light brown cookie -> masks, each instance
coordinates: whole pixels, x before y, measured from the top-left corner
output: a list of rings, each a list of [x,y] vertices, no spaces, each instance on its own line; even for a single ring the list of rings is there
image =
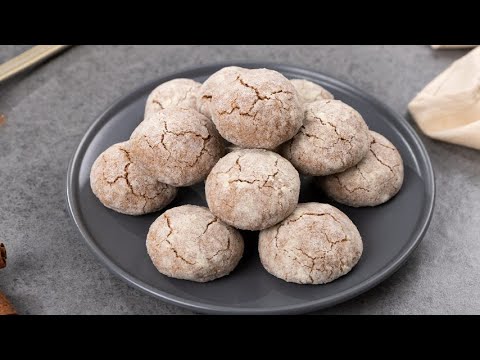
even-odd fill
[[[356,227],[346,215],[336,208],[327,204],[313,203],[304,203],[299,205],[291,215],[279,224],[275,226],[260,232],[258,248],[261,261],[266,270],[273,275],[288,282],[303,284],[322,284],[330,282],[346,274],[356,265],[360,258],[363,250],[363,245],[361,237]]]
[[[215,90],[219,88],[228,84],[234,83],[241,72],[246,69],[240,67],[234,66],[229,66],[221,69],[213,74],[204,82],[200,88],[197,93],[197,110],[201,113],[211,119],[211,112],[210,107],[212,99],[214,95]]]
[[[223,141],[210,120],[195,110],[173,107],[153,113],[148,117],[136,128],[131,137],[132,157],[150,169],[159,180],[173,186],[188,186],[204,180],[214,165],[224,153]]]
[[[336,201],[353,207],[374,206],[381,204],[387,201],[397,194],[403,184],[404,172],[403,162],[400,154],[393,144],[383,136],[371,130],[371,140],[369,151],[362,161],[353,167],[343,172],[322,178],[318,178],[318,182],[327,195]]]
[[[307,80],[301,79],[292,79],[291,82],[294,86],[298,93],[300,97],[300,99],[304,105],[314,102],[318,100],[329,99],[334,99],[334,97],[331,93],[321,86],[317,84]]]
[[[174,79],[164,83],[155,88],[150,94],[146,102],[145,113],[145,117],[148,117],[151,113],[175,106],[179,107],[195,109],[196,111],[196,106],[197,92],[202,84],[190,79],[180,78],[178,79]]]
[[[151,226],[146,241],[147,251],[155,267],[164,275],[175,278],[199,282],[207,282],[228,275],[237,265],[243,254],[244,245],[242,236],[237,230],[225,224],[204,207],[189,205],[185,205],[170,209],[160,216]]]
[[[303,119],[303,107],[300,102],[298,95],[293,85],[281,74],[275,71],[266,69],[240,69],[236,68],[224,73],[225,80],[221,82],[213,81],[213,85],[207,81],[200,90],[201,98],[209,101],[208,107],[212,120],[220,134],[227,140],[234,144],[246,148],[257,148],[272,149],[294,136],[300,127]],[[211,90],[207,95],[206,87]],[[215,78],[221,77],[217,74],[214,74]]]
[[[130,142],[123,142],[112,146],[103,152],[96,160],[91,168],[90,179],[91,189],[104,206],[121,213],[131,215],[141,215],[160,210],[171,202],[177,193],[177,189],[161,182],[156,179],[149,170],[132,160]]]
[[[322,176],[344,171],[358,163],[368,152],[370,138],[367,125],[360,114],[350,106],[338,100],[320,100],[306,105],[304,123],[293,139],[281,145],[280,154],[289,160],[303,174],[316,176]]]
[[[247,230],[260,230],[271,226],[281,221],[293,211],[298,202],[300,187],[300,181],[299,174],[291,164],[279,155],[269,151],[257,149],[244,149],[231,152],[219,160],[207,178],[205,188],[207,203],[212,212],[226,223],[240,229]]]

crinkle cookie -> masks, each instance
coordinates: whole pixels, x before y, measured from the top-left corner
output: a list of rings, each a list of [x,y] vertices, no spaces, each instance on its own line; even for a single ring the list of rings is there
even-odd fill
[[[300,187],[300,181],[299,174],[291,164],[279,155],[269,151],[257,149],[245,149],[231,152],[219,160],[207,178],[205,188],[207,202],[211,212],[228,224],[243,230],[260,230],[271,226],[281,221],[293,211],[298,202]]]
[[[175,278],[199,282],[207,282],[228,275],[237,265],[243,255],[244,243],[241,234],[235,229],[225,224],[207,209],[203,207],[191,205],[186,205],[170,209],[160,216],[151,226],[146,241],[147,251],[155,267],[164,275]]]
[[[102,153],[93,164],[90,175],[90,180],[92,191],[102,203],[103,205],[120,213],[131,215],[140,215],[160,210],[171,202],[174,198],[177,192],[176,188],[158,181],[148,170],[136,162],[132,161],[131,154],[131,150],[129,142],[125,142],[113,145]]]
[[[403,162],[400,154],[393,144],[383,136],[371,130],[371,141],[369,151],[364,159],[355,166],[343,172],[318,179],[320,185],[327,195],[336,201],[353,207],[374,206],[381,204],[387,201],[397,194],[403,184],[404,172]]]
[[[348,273],[358,262],[363,251],[363,245],[361,237],[356,227],[346,215],[336,208],[327,204],[313,203],[304,203],[298,205],[294,212],[280,224],[260,232],[258,248],[261,261],[266,270],[273,275],[288,282],[303,284],[324,284],[332,281]]]
[[[300,97],[300,99],[304,105],[314,102],[318,100],[329,99],[334,99],[334,97],[331,93],[321,86],[317,84],[307,80],[301,79],[292,79],[291,82],[294,86],[298,93]]]
[[[205,113],[210,113],[212,120],[222,137],[234,144],[246,148],[257,148],[272,149],[293,137],[301,126],[303,118],[303,107],[294,86],[281,74],[275,71],[266,69],[247,69],[231,68],[220,74],[213,74],[214,80],[205,82],[200,90],[200,98],[207,102],[208,109]],[[223,77],[223,81],[216,80]]]
[[[155,88],[150,94],[147,100],[145,110],[145,117],[147,117],[153,112],[176,106],[186,108],[196,109],[196,104],[197,92],[202,84],[190,79],[178,78],[180,79],[174,79],[164,83]]]
[[[370,139],[368,127],[360,114],[351,107],[338,100],[320,100],[306,105],[304,124],[294,138],[281,146],[280,154],[289,160],[302,173],[307,175],[320,176],[341,172],[357,164],[368,152]]]
[[[205,179],[212,168],[224,153],[223,139],[219,135],[211,121],[195,110],[173,107],[153,113],[138,126],[132,134],[131,138],[133,158],[148,167],[160,181],[175,186],[189,186]]]
[[[221,69],[210,76],[201,86],[197,93],[197,110],[201,113],[209,118],[211,118],[210,106],[215,90],[220,87],[224,84],[232,83],[236,81],[236,79],[241,71],[246,70],[240,67],[234,66],[229,66]]]

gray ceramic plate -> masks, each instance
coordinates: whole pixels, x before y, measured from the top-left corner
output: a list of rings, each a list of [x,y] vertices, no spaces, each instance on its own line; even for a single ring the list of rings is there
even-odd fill
[[[146,99],[150,91],[161,83],[179,77],[190,78],[202,82],[210,75],[227,64],[205,66],[169,75],[153,81],[135,90],[112,105],[93,123],[82,140],[73,158],[68,171],[67,195],[70,212],[83,237],[96,256],[111,270],[128,283],[162,300],[200,312],[217,313],[257,314],[262,313],[301,313],[327,307],[354,297],[376,285],[396,271],[404,262],[421,240],[429,224],[434,204],[434,175],[428,155],[419,138],[406,120],[375,99],[358,89],[320,73],[291,66],[263,63],[234,64],[253,68],[264,67],[277,70],[289,78],[304,78],[320,84],[333,93],[335,97],[354,107],[362,114],[371,129],[383,134],[394,143],[401,153],[405,164],[405,179],[402,189],[395,198],[383,205],[373,208],[354,209],[331,202],[314,186],[309,178],[303,178],[300,201],[330,202],[346,213],[357,226],[364,240],[364,253],[357,266],[347,275],[327,285],[300,285],[287,283],[272,276],[263,269],[257,255],[257,232],[244,232],[246,252],[237,269],[230,276],[205,284],[201,284],[169,278],[160,274],[153,266],[146,252],[145,239],[150,225],[161,213],[137,217],[122,215],[103,207],[93,194],[89,184],[89,175],[91,166],[98,155],[112,144],[126,140],[142,119]],[[193,187],[180,189],[178,196],[170,207],[186,204],[206,205],[203,183]]]

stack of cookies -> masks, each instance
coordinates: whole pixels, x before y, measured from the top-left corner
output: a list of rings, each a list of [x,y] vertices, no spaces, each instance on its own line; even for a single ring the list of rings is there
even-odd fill
[[[128,141],[113,145],[98,157],[91,170],[91,186],[94,193],[106,207],[127,215],[140,215],[161,210],[173,200],[179,187],[190,186],[204,180],[208,208],[186,205],[167,210],[153,223],[147,236],[147,251],[155,267],[166,276],[200,282],[210,281],[228,275],[238,264],[243,254],[244,244],[240,230],[259,231],[258,251],[262,264],[269,273],[285,281],[306,284],[322,284],[330,282],[347,273],[358,263],[363,250],[362,239],[356,227],[344,213],[329,204],[313,203],[298,204],[300,189],[300,174],[315,177],[320,188],[333,200],[354,207],[375,206],[386,202],[398,192],[403,182],[403,161],[397,149],[383,136],[370,130],[359,113],[317,84],[301,79],[289,80],[274,70],[227,67],[215,73],[202,84],[189,79],[177,79],[161,84],[148,97],[143,121],[134,131]]]

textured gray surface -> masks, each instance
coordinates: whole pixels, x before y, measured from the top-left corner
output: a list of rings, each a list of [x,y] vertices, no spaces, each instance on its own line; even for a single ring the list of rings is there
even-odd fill
[[[0,272],[0,288],[23,314],[187,314],[191,312],[160,302],[128,286],[109,273],[91,254],[70,219],[66,207],[64,192],[66,170],[71,156],[85,130],[97,115],[118,97],[156,76],[196,65],[229,60],[251,60],[274,61],[313,68],[354,84],[377,97],[404,115],[408,101],[431,79],[466,51],[433,51],[427,46],[114,46],[82,46],[74,48],[34,70],[26,73],[0,86],[0,113],[7,115],[7,123],[0,127],[0,240],[6,244],[9,255],[8,267]],[[404,267],[378,287],[353,300],[321,312],[331,314],[480,314],[480,183],[480,152],[427,139],[422,137],[432,158],[437,178],[437,200],[432,222],[424,240]],[[26,46],[0,46],[0,62],[22,52]]]

